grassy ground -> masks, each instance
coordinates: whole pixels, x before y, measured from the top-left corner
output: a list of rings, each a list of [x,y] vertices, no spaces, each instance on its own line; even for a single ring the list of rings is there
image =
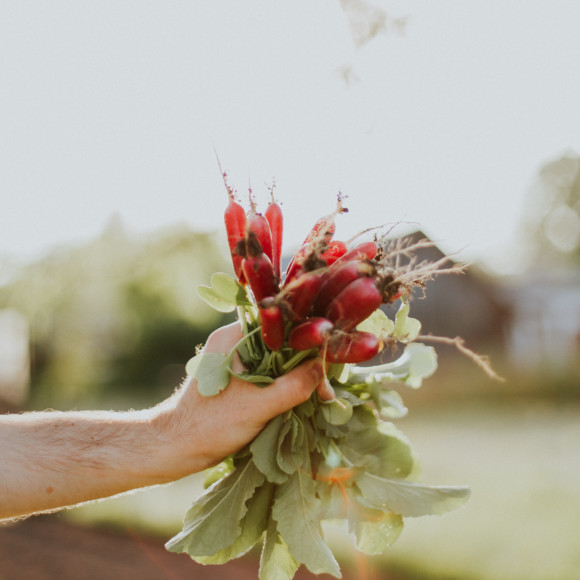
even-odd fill
[[[580,580],[580,526],[577,521],[580,510],[580,406],[529,402],[496,407],[491,404],[412,410],[409,416],[398,423],[414,444],[423,464],[422,482],[433,484],[468,484],[472,487],[473,498],[465,508],[442,517],[406,519],[406,528],[398,542],[380,560],[374,559],[371,565],[374,570],[385,565],[387,569],[398,570],[408,578],[450,580]],[[200,477],[192,477],[171,485],[79,508],[68,513],[75,519],[87,519],[158,532],[168,537],[180,529],[181,518],[192,500],[201,490]],[[344,550],[340,536],[336,541],[347,560],[352,558],[352,551]]]

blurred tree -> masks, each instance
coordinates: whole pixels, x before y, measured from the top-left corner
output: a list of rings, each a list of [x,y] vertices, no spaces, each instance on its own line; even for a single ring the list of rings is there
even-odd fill
[[[196,347],[224,319],[197,297],[196,286],[207,281],[218,268],[228,272],[230,267],[222,247],[213,235],[196,233],[184,226],[169,228],[151,235],[143,242],[126,234],[119,218],[113,218],[100,238],[83,246],[60,249],[14,273],[11,280],[0,288],[0,307],[14,307],[27,318],[30,328],[32,362],[31,385],[32,396],[46,404],[62,403],[82,406],[83,396],[94,396],[107,388],[139,390],[148,396],[159,387],[160,372],[169,365],[184,365]]]
[[[540,170],[536,182],[530,190],[527,198],[522,221],[522,230],[527,251],[534,267],[546,268],[558,266],[580,265],[580,156],[570,153],[544,165]]]

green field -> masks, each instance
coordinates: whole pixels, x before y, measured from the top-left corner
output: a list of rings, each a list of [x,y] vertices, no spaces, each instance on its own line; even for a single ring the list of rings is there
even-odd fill
[[[423,465],[422,481],[431,484],[469,484],[472,489],[472,500],[465,508],[442,517],[406,519],[406,528],[398,542],[379,561],[373,560],[373,568],[384,566],[418,579],[466,580],[579,580],[580,573],[580,406],[536,402],[506,406],[483,405],[455,408],[411,410],[410,416],[397,423],[414,444]],[[180,529],[181,519],[191,500],[201,490],[200,477],[192,477],[170,485],[86,506],[69,512],[70,517],[146,529],[168,537]],[[337,534],[336,542],[343,544],[344,538]]]

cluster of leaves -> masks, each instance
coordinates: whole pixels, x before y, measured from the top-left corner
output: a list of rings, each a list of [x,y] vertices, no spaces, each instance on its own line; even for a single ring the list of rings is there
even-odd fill
[[[409,304],[403,301],[393,322],[379,309],[357,328],[373,333],[383,341],[403,343],[405,350],[398,360],[378,366],[362,367],[345,364],[331,364],[327,374],[338,398],[325,403],[315,394],[305,403],[272,420],[253,442],[210,472],[207,481],[208,488],[186,514],[183,530],[167,543],[168,550],[187,553],[202,564],[220,564],[244,554],[256,545],[262,543],[260,580],[291,579],[302,563],[314,574],[327,573],[340,578],[340,568],[322,533],[322,522],[326,520],[346,520],[358,549],[369,555],[380,554],[397,539],[403,527],[403,518],[444,513],[465,503],[470,495],[467,487],[428,486],[417,483],[417,460],[407,439],[389,420],[405,415],[406,409],[398,392],[391,388],[395,382],[416,388],[436,370],[437,362],[435,349],[415,341],[420,331],[420,321],[409,317]],[[318,350],[296,352],[287,347],[271,353],[264,345],[261,338],[257,308],[243,285],[226,274],[218,273],[212,277],[211,286],[200,288],[200,296],[223,313],[237,308],[245,336],[236,348],[248,370],[240,377],[265,386],[307,358],[318,355]],[[210,397],[225,388],[229,380],[234,349],[229,355],[201,352],[187,364],[187,373],[196,378],[201,393]]]

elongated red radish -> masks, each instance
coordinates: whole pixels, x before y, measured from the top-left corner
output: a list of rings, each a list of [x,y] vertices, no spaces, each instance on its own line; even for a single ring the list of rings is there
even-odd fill
[[[329,305],[335,297],[353,281],[365,276],[370,277],[376,273],[376,268],[371,262],[358,260],[352,260],[344,263],[340,262],[336,262],[328,271],[323,274],[322,283],[315,300],[313,309],[316,314],[323,315]]]
[[[275,273],[279,279],[280,278],[281,270],[281,257],[282,249],[283,227],[283,215],[280,207],[273,199],[265,211],[265,216],[270,226],[272,246],[272,261]]]
[[[376,242],[372,241],[364,242],[359,244],[338,258],[337,262],[344,262],[355,259],[361,260],[366,259],[370,260],[374,259],[378,251],[378,246]]]
[[[287,289],[285,300],[289,315],[292,320],[302,320],[307,317],[310,313],[322,283],[322,278],[320,272],[306,272],[297,277]]]
[[[310,248],[309,244],[303,244],[299,250],[295,253],[290,262],[286,270],[283,286],[287,285],[295,278],[302,269],[302,265]]]
[[[247,219],[247,233],[251,232],[255,234],[261,246],[263,251],[272,262],[273,260],[273,247],[270,226],[267,219],[261,214],[253,212]]]
[[[232,259],[234,270],[241,283],[243,283],[242,260],[244,257],[237,252],[238,246],[244,239],[246,232],[246,214],[244,209],[239,203],[235,201],[232,194],[230,194],[230,200],[224,214],[224,219],[226,230],[228,243]]]
[[[347,333],[338,331],[332,334],[325,348],[321,349],[321,353],[326,353],[326,361],[333,363],[358,363],[368,361],[378,354],[380,347],[380,341],[374,334],[367,332],[360,332],[356,331]]]
[[[259,312],[261,328],[261,334],[265,345],[272,351],[278,351],[284,346],[285,323],[282,311],[279,305],[270,305],[272,306],[259,307]]]
[[[337,200],[337,206],[334,212],[317,220],[302,244],[309,244],[316,240],[324,241],[324,243],[329,243],[333,236],[336,228],[335,221],[336,216],[340,214],[349,211],[342,206],[343,197],[340,193]]]
[[[334,327],[333,323],[327,319],[320,317],[313,317],[298,325],[291,330],[288,337],[288,345],[295,350],[301,351],[321,346],[326,338]]]
[[[309,244],[313,241],[320,238],[324,239],[329,243],[335,233],[336,227],[334,220],[336,214],[334,213],[323,217],[316,221],[316,222],[304,240],[303,244]]]
[[[328,248],[321,254],[321,258],[326,262],[327,266],[331,266],[339,258],[344,255],[347,251],[347,247],[344,242],[340,241],[333,240],[328,244]]]
[[[325,312],[325,317],[329,319],[334,323],[336,327],[342,330],[351,330],[373,313],[383,303],[383,296],[374,279],[369,277],[363,277],[353,281],[344,288],[331,302]]]
[[[278,279],[275,274],[272,263],[268,256],[264,253],[255,233],[253,231],[249,231],[246,237],[246,255],[242,262],[242,270],[257,302],[277,294],[279,290]]]

